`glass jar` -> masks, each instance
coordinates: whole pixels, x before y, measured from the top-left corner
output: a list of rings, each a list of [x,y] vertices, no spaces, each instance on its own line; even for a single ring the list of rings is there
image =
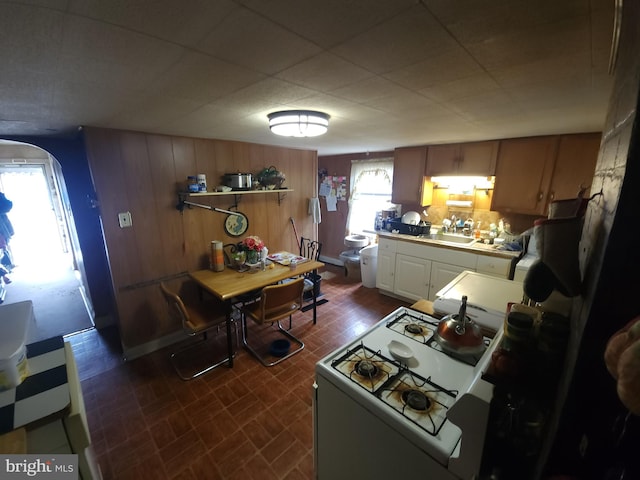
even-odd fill
[[[188,183],[188,191],[191,193],[198,193],[200,188],[196,176],[189,176],[187,177]]]

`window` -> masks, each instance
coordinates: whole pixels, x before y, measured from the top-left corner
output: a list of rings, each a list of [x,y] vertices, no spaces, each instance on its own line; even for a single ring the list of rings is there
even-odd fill
[[[373,160],[352,160],[350,181],[351,189],[349,199],[349,212],[347,220],[348,234],[363,234],[365,230],[373,230],[376,212],[392,207],[391,200],[393,169],[393,158]]]

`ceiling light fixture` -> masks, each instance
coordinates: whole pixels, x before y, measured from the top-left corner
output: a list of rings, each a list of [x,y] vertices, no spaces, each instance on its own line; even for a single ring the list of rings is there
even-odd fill
[[[268,114],[269,126],[272,132],[277,135],[293,137],[315,137],[323,134],[327,131],[330,115],[321,112],[306,110],[290,110],[288,111],[281,111]]]

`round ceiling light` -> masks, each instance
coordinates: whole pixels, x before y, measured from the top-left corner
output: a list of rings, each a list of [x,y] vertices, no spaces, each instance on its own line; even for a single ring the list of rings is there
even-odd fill
[[[293,137],[315,137],[327,132],[330,115],[321,112],[306,110],[290,110],[288,111],[281,111],[268,114],[269,126],[272,132],[277,135]]]

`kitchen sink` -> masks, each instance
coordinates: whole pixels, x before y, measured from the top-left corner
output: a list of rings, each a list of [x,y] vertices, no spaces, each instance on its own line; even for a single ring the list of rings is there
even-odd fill
[[[428,235],[420,236],[423,238],[457,244],[468,245],[475,243],[477,239],[467,236],[457,234],[445,233],[432,233]]]

